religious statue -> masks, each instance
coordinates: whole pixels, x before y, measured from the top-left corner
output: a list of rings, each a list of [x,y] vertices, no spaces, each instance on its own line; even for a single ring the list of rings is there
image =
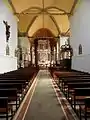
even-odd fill
[[[79,44],[79,49],[78,53],[79,55],[82,54],[82,46],[83,45]]]
[[[7,43],[6,48],[6,55],[10,55],[9,45]]]
[[[8,25],[7,21],[5,21],[3,20],[4,25],[5,23],[6,31],[6,42],[8,42],[10,35],[10,25]]]
[[[10,53],[9,44],[8,43],[10,35],[10,25],[8,25],[7,21],[4,21],[3,19],[4,26],[5,24],[6,32],[6,43],[7,41],[6,48],[6,55],[9,55]]]

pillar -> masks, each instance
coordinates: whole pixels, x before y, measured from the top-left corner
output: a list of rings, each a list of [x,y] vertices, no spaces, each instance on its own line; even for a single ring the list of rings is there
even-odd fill
[[[32,44],[30,48],[30,49],[31,61],[31,66],[32,64]]]
[[[38,64],[38,55],[37,51],[38,45],[38,40],[36,40],[38,39],[34,40],[35,50],[35,65],[37,68]]]
[[[60,59],[60,35],[57,39],[57,61],[61,60]]]

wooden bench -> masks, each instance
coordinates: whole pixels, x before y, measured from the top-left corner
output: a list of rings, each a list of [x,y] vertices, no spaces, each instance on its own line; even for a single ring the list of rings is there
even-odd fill
[[[32,68],[19,69],[19,70],[14,71],[2,74],[1,76],[0,74],[0,98],[2,98],[1,100],[0,103],[3,104],[2,99],[3,99],[4,102],[4,99],[6,103],[5,105],[1,105],[0,108],[1,112],[0,113],[1,113],[0,116],[2,113],[4,117],[4,113],[6,118],[8,120],[9,116],[8,111],[9,105],[11,108],[12,115],[11,116],[13,115],[13,111],[12,106],[16,106],[16,110],[17,110],[24,97],[26,93],[29,88],[29,86],[31,83],[33,75],[38,72],[38,68],[36,71],[36,68],[32,67]],[[3,112],[1,109],[5,109],[6,110],[7,108],[7,111],[5,111]]]
[[[1,89],[5,88],[3,89],[8,88],[16,88],[18,93],[22,93],[23,91],[23,87],[22,83],[0,83],[0,89]]]
[[[84,102],[84,104],[79,106],[80,108],[79,114],[80,118],[80,120],[84,117],[85,119],[86,120],[89,118],[90,118],[90,97],[85,97]]]
[[[85,82],[90,82],[90,78],[70,78],[68,79],[64,78],[66,79],[62,79],[59,81],[59,85],[58,83],[59,89],[60,87],[63,92],[64,92],[65,88],[66,88],[68,83],[72,83]]]
[[[67,98],[68,100],[70,96],[69,96],[73,91],[74,93],[75,88],[89,88],[90,86],[90,82],[79,82],[75,83],[67,83]]]
[[[6,118],[4,119],[9,120],[9,117],[12,118],[12,108],[11,105],[8,104],[8,97],[0,97],[0,118]],[[8,113],[10,113],[11,111],[11,114]]]
[[[76,109],[76,105],[78,105],[83,104],[85,97],[90,96],[90,87],[88,88],[74,88],[74,92],[73,90],[71,97],[72,103],[71,103],[74,109],[75,111]],[[73,105],[74,105],[75,106],[73,106]]]
[[[4,88],[2,89],[0,89],[0,97],[8,97],[8,102],[13,102],[11,101],[15,102],[15,104],[11,104],[16,106],[16,111],[18,107],[18,106],[20,104],[20,100],[20,96],[18,96],[17,89],[13,88],[7,88],[9,89]],[[18,101],[19,103],[19,104],[18,103],[17,105]]]

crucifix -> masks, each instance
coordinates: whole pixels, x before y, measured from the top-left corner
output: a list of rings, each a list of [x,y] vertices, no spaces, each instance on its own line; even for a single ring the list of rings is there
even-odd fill
[[[10,41],[9,40],[10,34],[10,25],[8,25],[7,21],[5,21],[3,20],[4,25],[5,23],[6,31],[6,42]]]

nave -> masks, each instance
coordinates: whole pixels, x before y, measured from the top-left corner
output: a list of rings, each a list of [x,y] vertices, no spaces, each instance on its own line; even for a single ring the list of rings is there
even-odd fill
[[[90,58],[90,24],[90,0],[29,0],[0,0],[0,38],[1,42],[0,51],[0,120],[33,120],[44,119],[79,120],[90,120]]]
[[[59,70],[55,67],[53,67],[46,69],[40,70],[33,67],[29,67],[27,68],[21,69],[11,72],[10,72],[0,75],[0,120],[46,120],[44,119],[51,120],[89,120],[90,118],[90,74],[83,72],[72,70],[66,71],[68,70],[62,69],[64,70]]]
[[[36,87],[33,93],[32,99],[30,101],[28,107],[25,112],[23,119],[24,120],[47,120],[45,119],[50,120],[78,120],[77,116],[75,114],[71,108],[69,104],[63,95],[58,88],[56,84],[53,80],[48,70],[40,70],[36,78],[37,80]],[[62,99],[64,100],[64,104],[63,103]],[[64,105],[65,104],[69,105],[68,106]],[[64,109],[68,108],[67,109],[67,110]]]

